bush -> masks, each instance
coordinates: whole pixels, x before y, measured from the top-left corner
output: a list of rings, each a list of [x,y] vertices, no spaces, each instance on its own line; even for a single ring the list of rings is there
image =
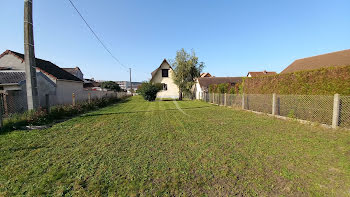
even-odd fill
[[[218,93],[222,94],[226,93],[231,94],[236,94],[240,93],[240,85],[242,84],[236,84],[233,86],[229,83],[223,83],[221,84],[211,84],[209,87],[209,93]]]
[[[220,84],[216,87],[218,87],[218,93],[225,94],[223,93],[228,93],[229,88],[229,84],[227,83],[223,83],[221,84]]]
[[[115,103],[120,100],[117,98],[103,98],[101,99],[94,100],[90,103],[86,102],[82,103],[79,103],[74,106],[70,105],[65,105],[55,106],[51,108],[50,113],[48,113],[46,109],[40,108],[34,111],[31,111],[20,114],[15,114],[11,115],[11,117],[4,119],[4,123],[2,129],[1,127],[0,133],[17,129],[23,126],[32,125],[42,125],[50,123],[58,120],[72,117],[89,111],[108,106],[109,105]]]
[[[143,82],[139,87],[137,91],[145,100],[150,101],[154,101],[156,98],[158,92],[162,89],[162,85],[158,83],[159,84],[154,84],[150,82]]]
[[[113,81],[104,81],[106,82],[102,82],[101,86],[104,90],[105,89],[112,91],[119,92],[121,91],[120,85]]]
[[[216,84],[213,84],[209,85],[209,93],[217,93],[217,85]]]

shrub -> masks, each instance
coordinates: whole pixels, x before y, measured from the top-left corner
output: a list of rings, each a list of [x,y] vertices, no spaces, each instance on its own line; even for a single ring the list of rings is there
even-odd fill
[[[229,91],[229,94],[236,94],[235,87],[231,87]]]
[[[236,84],[233,86],[229,83],[223,83],[221,84],[211,84],[209,87],[209,93],[219,93],[223,94],[225,93],[232,94],[236,94],[240,93],[240,88],[241,84]]]
[[[209,87],[209,92],[212,93],[217,93],[217,85],[215,84],[211,84]]]
[[[150,82],[143,82],[139,87],[137,91],[145,100],[150,101],[154,101],[156,98],[158,92],[162,89],[162,85],[158,83],[156,84],[154,84]]]
[[[70,105],[63,105],[51,107],[49,114],[46,109],[40,108],[34,111],[31,111],[20,114],[15,114],[11,115],[11,117],[4,119],[4,123],[2,129],[1,127],[0,133],[16,129],[23,126],[30,125],[42,125],[62,119],[67,118],[93,110],[103,107],[105,107],[111,104],[115,103],[120,100],[117,98],[104,98],[100,99],[94,100],[90,103],[86,102],[82,103],[79,103],[74,106]]]
[[[105,89],[112,91],[120,92],[121,90],[120,85],[113,81],[104,81],[106,82],[102,82],[101,86],[104,90]]]
[[[229,89],[229,84],[227,83],[224,83],[220,84],[216,87],[218,87],[218,93],[224,94],[222,93],[227,93]]]

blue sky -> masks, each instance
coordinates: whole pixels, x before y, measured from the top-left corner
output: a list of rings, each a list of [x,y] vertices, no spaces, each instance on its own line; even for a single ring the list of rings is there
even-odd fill
[[[296,59],[350,48],[350,14],[348,10],[350,6],[350,1],[346,0],[254,0],[171,0],[74,0],[75,4],[96,32],[120,61],[125,65],[133,68],[133,77],[136,82],[149,79],[151,73],[161,62],[165,58],[174,58],[177,50],[184,48],[189,51],[194,48],[200,60],[206,63],[205,71],[217,76],[243,76],[249,71],[257,71],[268,70],[280,72]],[[80,66],[86,77],[109,80],[128,80],[129,76],[128,72],[111,58],[89,31],[67,0],[52,1],[42,0],[34,0],[34,15],[36,56],[53,62],[62,67]],[[23,0],[0,0],[0,7],[1,28],[0,35],[0,52],[9,49],[23,53]]]

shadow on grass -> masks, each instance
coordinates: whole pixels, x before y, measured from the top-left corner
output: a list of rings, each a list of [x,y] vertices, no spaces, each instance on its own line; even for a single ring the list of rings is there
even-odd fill
[[[39,126],[46,125],[49,127],[51,127],[56,124],[72,119],[76,117],[82,116],[82,114],[91,112],[115,105],[129,102],[132,99],[128,98],[124,98],[126,99],[120,99],[115,102],[103,107],[93,109],[84,111],[85,112],[74,114],[66,114],[62,116],[58,117],[56,115],[54,118],[52,114],[48,114],[45,122],[41,124],[39,123],[30,124],[27,119],[18,120],[14,121],[8,121],[10,122],[4,124],[2,128],[0,128],[0,135],[3,135],[15,130],[29,130],[25,127],[28,126]]]
[[[109,115],[124,114],[141,113],[148,113],[155,112],[172,111],[178,111],[177,107],[172,109],[158,110],[147,110],[133,111],[117,112],[104,113],[92,114],[81,115],[81,117],[89,117],[98,116]],[[184,108],[180,108],[183,110],[187,110],[198,109],[209,108],[213,106],[202,106],[200,107],[194,107]]]
[[[180,101],[178,102],[187,101],[195,101],[190,99],[185,99],[181,100],[177,99],[165,98],[163,99],[158,99],[154,100],[157,102],[168,101]]]

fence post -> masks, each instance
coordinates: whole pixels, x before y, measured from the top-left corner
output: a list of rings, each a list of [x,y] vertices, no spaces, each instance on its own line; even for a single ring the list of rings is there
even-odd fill
[[[6,91],[3,95],[3,101],[4,113],[7,117],[8,115],[8,108],[7,97],[7,93]]]
[[[276,100],[277,101],[276,97],[277,99],[276,94],[277,93],[273,93],[272,102],[272,115],[276,115],[276,102],[277,104]]]
[[[335,94],[334,97],[333,110],[332,127],[333,128],[337,128],[339,124],[340,108],[340,98],[339,94]]]
[[[89,91],[88,96],[88,102],[90,105],[91,101],[91,93]]]
[[[50,107],[49,94],[45,94],[45,105],[47,113],[50,113]]]
[[[2,128],[3,124],[3,98],[4,94],[2,92],[0,95],[0,128]]]
[[[212,102],[214,105],[215,101],[214,103],[215,97],[213,92],[212,95]]]
[[[242,108],[244,111],[245,107],[245,94],[243,92],[242,97]]]
[[[227,93],[225,93],[224,104],[224,106],[227,106]]]
[[[75,97],[75,93],[72,93],[72,106],[74,107],[76,103]]]

